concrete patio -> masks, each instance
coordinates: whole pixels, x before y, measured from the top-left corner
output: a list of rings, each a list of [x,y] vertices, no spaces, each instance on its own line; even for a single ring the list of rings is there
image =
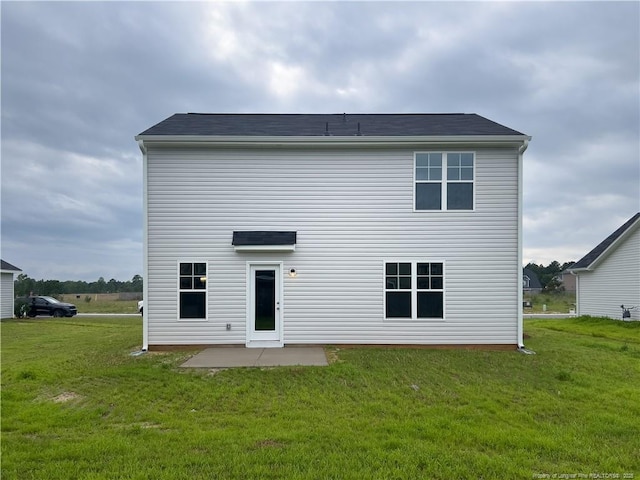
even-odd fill
[[[265,348],[254,348],[216,347],[208,348],[197,354],[181,365],[181,367],[202,368],[258,367],[285,366],[324,366],[329,365],[323,348],[315,346],[303,347]]]

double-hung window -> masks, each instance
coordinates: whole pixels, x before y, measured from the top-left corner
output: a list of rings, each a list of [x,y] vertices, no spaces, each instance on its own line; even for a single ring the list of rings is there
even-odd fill
[[[206,300],[207,264],[204,262],[179,262],[179,318],[193,320],[206,320]]]
[[[416,152],[415,156],[414,179],[415,177],[414,205],[416,211],[429,210],[474,210],[474,181],[475,160],[473,152]]]
[[[386,290],[385,294],[386,312],[385,316],[388,318],[412,318],[411,300],[412,292],[412,264],[404,262],[402,263],[385,263],[385,278]]]
[[[384,264],[385,278],[385,318],[421,319],[425,318],[444,319],[444,264],[440,262],[387,262]]]
[[[416,267],[417,283],[416,287],[417,309],[417,318],[443,318],[444,308],[444,301],[443,297],[444,287],[444,279],[443,264],[437,262],[433,263],[417,263]]]

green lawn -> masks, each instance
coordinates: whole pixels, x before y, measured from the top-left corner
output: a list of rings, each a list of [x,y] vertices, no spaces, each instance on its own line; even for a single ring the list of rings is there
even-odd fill
[[[137,300],[112,300],[108,301],[104,300],[97,300],[99,301],[92,300],[88,302],[82,299],[78,299],[71,302],[75,304],[79,313],[119,313],[124,314],[128,313],[133,314],[137,314]]]
[[[130,356],[141,344],[141,319],[133,317],[14,320],[2,322],[2,479],[210,479],[219,478],[402,479],[415,478],[456,479],[559,478],[563,475],[614,475],[607,478],[640,478],[640,324],[599,319],[537,320],[526,322],[527,344],[537,355],[485,351],[371,348],[327,349],[332,363],[327,367],[295,367],[231,369],[216,371],[177,368],[192,353],[176,352]]]
[[[533,295],[531,294],[525,294],[522,300],[531,302],[532,307],[523,309],[525,314],[530,313],[569,313],[570,309],[576,310],[576,296],[574,291],[573,293],[565,292],[561,293],[542,293]],[[543,309],[546,305],[546,310]]]

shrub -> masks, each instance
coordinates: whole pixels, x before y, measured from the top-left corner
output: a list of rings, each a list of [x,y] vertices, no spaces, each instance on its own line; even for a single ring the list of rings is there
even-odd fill
[[[17,298],[14,302],[14,317],[21,318],[26,317],[29,310],[29,304],[26,298]]]

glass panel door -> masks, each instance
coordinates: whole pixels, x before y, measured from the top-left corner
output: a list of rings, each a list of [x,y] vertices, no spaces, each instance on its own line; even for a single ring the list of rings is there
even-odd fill
[[[282,312],[281,308],[282,282],[281,274],[282,268],[280,264],[265,264],[257,263],[248,265],[248,278],[247,293],[248,297],[247,312],[247,347],[282,347]]]
[[[276,300],[275,277],[275,270],[271,269],[265,269],[263,270],[255,270],[255,301],[254,320],[255,331],[275,331],[276,327]]]

